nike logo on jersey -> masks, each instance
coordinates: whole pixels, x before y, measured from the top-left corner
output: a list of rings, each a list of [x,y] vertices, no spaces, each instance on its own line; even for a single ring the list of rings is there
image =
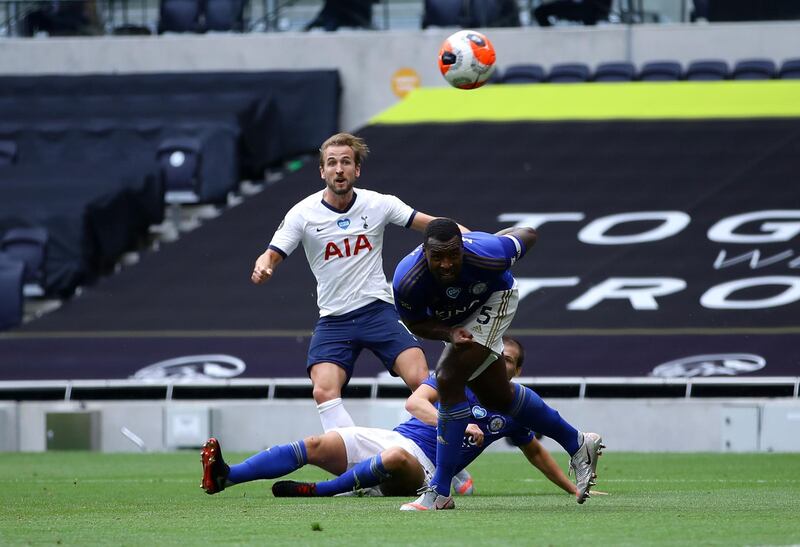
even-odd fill
[[[319,227],[317,229],[316,227],[316,232],[319,232],[323,230],[323,228]]]
[[[362,251],[367,252],[371,251],[373,247],[366,235],[360,235],[355,239],[355,243],[351,243],[351,238],[346,238],[339,244],[333,241],[326,243],[324,259],[326,261],[332,258],[343,258],[357,255]]]

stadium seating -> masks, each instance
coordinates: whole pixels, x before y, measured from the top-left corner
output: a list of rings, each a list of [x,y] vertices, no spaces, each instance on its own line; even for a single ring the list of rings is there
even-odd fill
[[[591,72],[589,67],[582,63],[560,63],[552,66],[547,76],[547,81],[553,83],[576,83],[585,82],[589,80]]]
[[[143,161],[155,161],[158,145],[167,138],[177,136],[199,138],[205,142],[206,156],[202,201],[221,202],[240,178],[261,179],[265,169],[286,159],[313,150],[328,136],[337,131],[339,110],[339,77],[336,71],[273,72],[179,73],[72,76],[0,76],[0,138],[18,142],[20,158],[28,162],[48,162],[106,159],[137,156]],[[219,171],[214,177],[208,170]]]
[[[775,78],[800,79],[800,58],[785,60],[779,69],[773,60],[765,58],[754,58],[738,60],[731,71],[727,62],[720,60],[697,60],[690,63],[685,73],[680,62],[667,60],[645,62],[637,73],[634,64],[626,61],[604,62],[597,65],[593,74],[586,65],[578,63],[555,64],[547,75],[541,65],[530,63],[522,63],[510,65],[503,70],[502,74],[495,74],[491,81],[499,83],[537,83],[541,82],[564,83],[589,81],[600,82],[657,81],[676,81],[680,80],[703,81],[725,80],[729,78],[737,80],[766,80]]]
[[[171,32],[197,32],[202,29],[200,20],[201,12],[201,0],[161,0],[160,9],[160,16],[158,24],[158,33]]]
[[[795,58],[786,60],[782,64],[779,73],[779,78],[784,79],[800,79],[800,58]]]
[[[236,31],[241,32],[244,28],[244,12],[245,2],[242,0],[205,0],[205,29],[209,31]]]
[[[515,64],[507,67],[503,72],[499,82],[509,84],[532,83],[540,83],[545,81],[545,70],[541,65],[535,64]]]
[[[729,78],[729,66],[725,61],[719,60],[695,60],[690,63],[687,69],[685,76],[686,80],[695,81],[708,81],[723,80]]]
[[[423,14],[421,25],[423,29],[430,27],[460,27],[464,28],[507,27],[516,27],[520,26],[518,7],[513,0],[425,0],[423,6]]]
[[[775,62],[769,59],[747,59],[737,61],[731,74],[732,79],[739,80],[756,80],[771,79],[776,77],[777,71]]]
[[[168,202],[176,201],[171,195],[187,194],[192,197],[188,200],[177,197],[178,201],[199,201],[199,196],[201,192],[201,174],[200,169],[202,157],[202,142],[195,138],[175,138],[166,139],[158,148],[158,159],[162,176],[165,186],[166,198]]]
[[[338,130],[339,80],[337,71],[270,72],[51,76],[0,76],[0,142],[5,142],[0,169],[0,235],[12,229],[39,225],[47,229],[51,243],[45,264],[44,287],[46,296],[68,296],[78,286],[94,280],[98,275],[112,270],[122,254],[136,248],[146,237],[149,226],[164,221],[165,183],[197,195],[190,202],[223,203],[243,178],[261,179],[266,169],[298,155],[316,151],[319,143]],[[181,151],[182,164],[168,152]]]
[[[460,26],[462,17],[463,0],[425,0],[423,7],[423,15],[421,24],[423,29],[430,27],[441,27]]]
[[[0,253],[0,330],[5,330],[17,326],[22,322],[23,312],[23,278],[25,266],[23,262]]]
[[[492,27],[520,27],[519,9],[515,0],[468,0],[469,26],[485,28]]]
[[[632,62],[613,62],[601,63],[596,67],[593,80],[597,82],[618,82],[631,81],[635,79],[636,69]]]
[[[638,79],[642,81],[671,81],[680,80],[682,75],[682,68],[681,64],[675,61],[652,61],[644,64],[641,69],[638,75]]]
[[[0,165],[9,165],[15,163],[17,159],[17,146],[15,142],[6,140],[0,140]]]
[[[149,225],[161,222],[164,216],[163,188],[154,166],[118,160],[114,162],[95,163],[19,164],[0,168],[0,233],[36,225],[47,229],[50,243],[48,247],[42,280],[45,295],[70,295],[77,286],[92,280],[101,273],[110,270],[123,253],[134,248],[147,233]]]
[[[12,258],[22,261],[24,265],[24,283],[45,286],[45,266],[49,236],[47,230],[42,227],[22,227],[10,229],[5,233],[0,241],[0,251]]]

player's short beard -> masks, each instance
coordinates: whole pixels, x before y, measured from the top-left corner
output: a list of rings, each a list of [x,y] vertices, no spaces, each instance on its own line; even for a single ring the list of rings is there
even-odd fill
[[[355,181],[348,181],[346,188],[341,189],[337,189],[336,185],[336,181],[333,181],[327,185],[330,192],[336,195],[342,196],[347,194],[353,189]]]

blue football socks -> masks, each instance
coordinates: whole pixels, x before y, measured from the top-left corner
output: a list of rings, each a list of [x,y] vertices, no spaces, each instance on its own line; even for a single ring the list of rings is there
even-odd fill
[[[578,431],[562,418],[556,410],[548,406],[537,393],[527,387],[512,383],[514,387],[514,399],[510,409],[506,413],[518,420],[520,424],[536,432],[551,438],[560,444],[571,457],[579,449]]]
[[[452,478],[460,461],[460,453],[466,428],[471,417],[471,409],[469,403],[465,401],[451,405],[440,405],[438,413],[437,436],[436,470],[431,483],[439,494],[443,496],[449,496]]]
[[[230,467],[230,472],[227,478],[228,483],[234,484],[261,479],[269,479],[283,476],[307,464],[306,446],[302,440],[285,445],[275,446],[252,456],[241,463]]]
[[[391,476],[384,467],[380,454],[358,463],[351,469],[336,478],[326,481],[316,483],[316,494],[319,496],[332,496],[336,494],[347,492],[355,489],[368,488],[379,484]]]

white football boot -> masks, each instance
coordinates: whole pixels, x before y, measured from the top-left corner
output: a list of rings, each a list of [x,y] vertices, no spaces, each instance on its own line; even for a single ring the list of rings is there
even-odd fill
[[[416,500],[402,505],[400,511],[416,511],[439,510],[447,510],[454,509],[455,505],[452,496],[443,496],[438,494],[432,486],[426,486],[417,491],[420,495]]]
[[[577,487],[576,499],[579,504],[584,503],[586,499],[590,497],[590,488],[596,484],[596,469],[598,457],[602,454],[602,449],[606,447],[604,446],[600,434],[588,432],[586,433],[580,433],[581,439],[581,443],[577,452],[571,457],[570,464],[570,474],[574,473]]]

